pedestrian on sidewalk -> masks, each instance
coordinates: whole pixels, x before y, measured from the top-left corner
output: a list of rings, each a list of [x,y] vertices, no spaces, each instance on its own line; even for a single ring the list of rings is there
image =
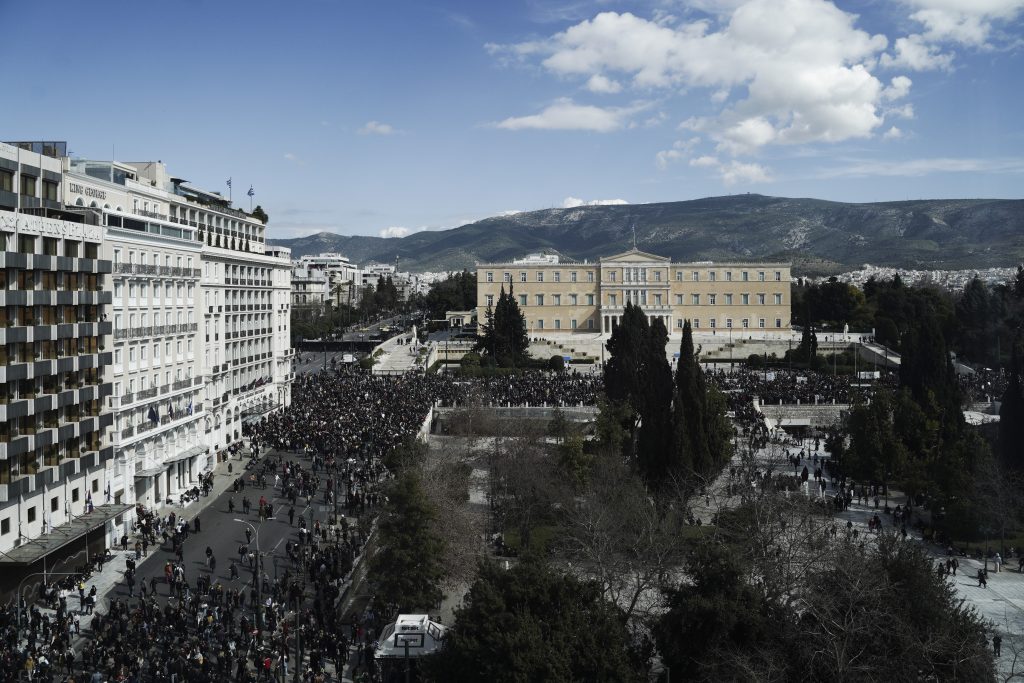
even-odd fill
[[[198,515],[198,514],[194,517],[193,522],[194,532],[196,533],[200,533],[200,519]]]
[[[996,552],[994,560],[995,569],[996,573],[1001,573],[1002,558],[1000,554]]]
[[[993,637],[992,641],[994,652],[995,657],[1001,657],[1001,646],[1002,638],[997,632]]]
[[[983,568],[979,568],[977,573],[978,583],[978,587],[987,588],[987,579],[985,571]]]

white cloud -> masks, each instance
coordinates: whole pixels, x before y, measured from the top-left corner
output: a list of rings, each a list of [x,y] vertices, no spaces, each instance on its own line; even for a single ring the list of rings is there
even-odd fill
[[[671,149],[658,152],[656,156],[656,162],[659,168],[664,169],[673,163],[689,157],[688,163],[690,167],[697,168],[712,169],[722,182],[728,186],[744,183],[753,183],[768,182],[772,179],[769,169],[761,164],[740,162],[735,159],[725,162],[712,155],[690,156],[700,142],[701,138],[693,138],[685,141],[681,140],[676,141]]]
[[[719,134],[719,149],[725,150],[735,155],[753,152],[774,140],[777,134],[775,127],[765,118],[759,116],[742,120],[726,129]]]
[[[1024,0],[903,0],[906,4],[917,10],[910,17],[925,26],[924,37],[931,41],[950,41],[969,46],[980,47],[987,45],[995,24],[1015,20],[1024,9]]]
[[[872,136],[885,122],[880,106],[885,98],[895,94],[870,72],[889,43],[886,38],[856,28],[857,16],[842,11],[827,0],[747,0],[703,3],[705,9],[721,14],[716,22],[706,19],[672,23],[646,20],[629,13],[602,12],[544,40],[507,47],[507,51],[541,61],[542,66],[555,75],[587,79],[618,77],[616,82],[627,81],[634,89],[674,91],[708,87],[712,104],[720,107],[716,115],[687,121],[687,128],[704,132],[729,154],[748,154],[766,145],[832,142]]]
[[[906,97],[909,93],[912,83],[911,79],[905,76],[897,76],[891,79],[891,85],[883,91],[883,97],[888,101],[898,100]]]
[[[770,173],[766,167],[756,163],[745,163],[734,160],[719,166],[719,174],[724,184],[729,185],[767,182],[771,180]]]
[[[603,94],[613,94],[618,93],[623,89],[620,83],[601,74],[594,74],[588,81],[586,86],[591,92]]]
[[[896,39],[894,47],[896,55],[883,54],[880,59],[880,65],[889,68],[905,68],[917,71],[936,70],[947,70],[951,67],[954,55],[942,52],[938,46],[929,44],[919,33]]]
[[[589,105],[580,105],[567,98],[561,98],[537,114],[519,117],[511,117],[495,124],[496,127],[508,130],[538,129],[543,130],[576,130],[606,133],[621,129],[626,125],[631,116],[649,107],[647,103],[640,103],[627,107],[615,107],[605,108]]]
[[[852,160],[848,166],[823,170],[820,175],[827,178],[848,177],[871,177],[876,176],[899,177],[916,177],[939,173],[1024,173],[1024,158],[1017,157],[989,159],[973,158],[944,158],[940,157],[897,161]]]
[[[659,168],[664,169],[668,167],[671,163],[678,161],[690,155],[701,140],[698,136],[687,140],[676,140],[671,149],[659,151],[656,155],[656,163]]]
[[[563,208],[576,208],[584,206],[626,205],[630,203],[623,199],[611,199],[585,200],[571,196],[564,199],[563,204]]]
[[[383,228],[378,233],[381,238],[400,238],[409,235],[412,231],[407,228],[399,226],[393,226],[391,227]]]
[[[690,159],[689,165],[693,167],[720,167],[720,160],[716,157],[708,155],[704,155],[696,158]]]
[[[901,129],[894,125],[889,128],[883,135],[883,139],[899,139],[904,137],[904,133]]]
[[[358,131],[359,134],[364,135],[390,135],[397,132],[395,128],[389,124],[372,120],[363,125]]]

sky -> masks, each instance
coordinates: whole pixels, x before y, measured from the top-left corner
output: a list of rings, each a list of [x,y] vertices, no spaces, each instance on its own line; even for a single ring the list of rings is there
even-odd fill
[[[524,0],[478,1],[232,0],[0,2],[0,59],[8,64],[0,113],[0,140],[66,140],[74,157],[130,161],[163,160],[172,174],[225,194],[231,177],[235,204],[248,209],[248,187],[270,216],[270,237],[289,238],[323,231],[395,237],[426,229],[445,229],[501,213],[596,203],[649,203],[747,192],[856,202],[973,197],[1020,198],[1024,171],[1024,20],[1024,0]]]

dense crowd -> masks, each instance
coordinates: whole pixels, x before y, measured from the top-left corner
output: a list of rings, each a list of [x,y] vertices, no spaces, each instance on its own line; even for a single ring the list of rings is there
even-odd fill
[[[463,405],[470,401],[479,401],[482,405],[501,406],[558,406],[563,407],[584,405],[589,406],[596,404],[598,395],[603,391],[603,383],[600,375],[586,375],[571,373],[530,372],[513,375],[467,379],[452,382],[448,380],[435,381],[439,391],[437,398],[444,405]]]
[[[371,610],[342,611],[343,599],[354,563],[365,542],[358,521],[384,502],[381,487],[390,478],[383,457],[419,431],[432,404],[460,405],[472,400],[488,405],[594,405],[603,388],[600,375],[538,372],[496,377],[459,379],[420,373],[378,377],[353,368],[298,376],[290,407],[245,429],[251,445],[251,466],[235,475],[228,495],[227,512],[288,521],[290,536],[278,552],[254,553],[248,533],[236,556],[218,558],[207,547],[205,568],[183,562],[183,548],[194,543],[200,517],[163,516],[139,507],[134,536],[120,539],[120,550],[129,556],[124,577],[129,592],[103,601],[84,583],[40,586],[38,593],[0,611],[0,681],[24,676],[31,680],[108,681],[248,681],[294,674],[302,639],[300,676],[309,683],[337,676],[346,663],[371,672],[373,635],[380,625]],[[871,383],[825,373],[745,370],[729,373],[710,371],[707,378],[726,394],[739,434],[762,446],[769,437],[767,427],[751,405],[754,396],[765,402],[846,403]],[[975,394],[1000,391],[1001,373],[982,372],[962,378],[963,386]],[[797,469],[809,459],[814,480],[824,479],[810,450],[794,457],[794,479],[807,480],[807,470]],[[833,487],[851,498],[868,494],[851,482],[840,481]],[[313,501],[329,512],[316,517]],[[891,372],[877,383],[895,384]],[[149,567],[149,579],[142,578],[141,565]],[[207,491],[213,482],[207,478],[201,484]],[[274,560],[273,574],[265,565]]]
[[[824,403],[848,404],[852,402],[857,394],[868,395],[878,386],[895,387],[897,379],[895,373],[886,373],[876,380],[860,380],[848,375],[836,375],[811,371],[767,370],[756,370],[740,369],[732,372],[709,370],[707,375],[721,390],[739,396],[742,403],[750,403],[755,396],[763,403],[805,404]]]

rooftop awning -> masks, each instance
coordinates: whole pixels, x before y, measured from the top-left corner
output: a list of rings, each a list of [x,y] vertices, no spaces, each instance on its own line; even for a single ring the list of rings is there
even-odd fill
[[[94,507],[93,511],[76,517],[70,522],[55,528],[48,533],[25,542],[21,545],[5,553],[0,553],[0,564],[15,564],[28,565],[58,550],[82,537],[88,532],[102,526],[119,515],[133,508],[133,504],[107,504]]]

